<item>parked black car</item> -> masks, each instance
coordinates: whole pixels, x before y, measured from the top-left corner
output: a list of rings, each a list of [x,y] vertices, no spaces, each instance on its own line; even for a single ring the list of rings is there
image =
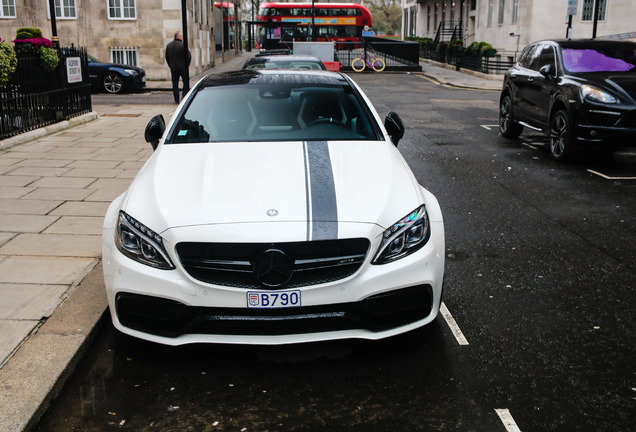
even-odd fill
[[[90,82],[93,89],[104,91],[108,93],[116,94],[126,91],[142,90],[146,85],[146,72],[141,68],[133,66],[109,63],[101,61],[92,56],[88,55],[88,66]]]
[[[622,145],[636,145],[636,42],[609,40],[543,40],[527,45],[516,64],[506,72],[500,100],[499,124],[501,136],[514,138],[520,135],[524,127],[549,134],[550,153],[554,159],[564,161],[571,158],[579,145],[599,148],[610,154]]]

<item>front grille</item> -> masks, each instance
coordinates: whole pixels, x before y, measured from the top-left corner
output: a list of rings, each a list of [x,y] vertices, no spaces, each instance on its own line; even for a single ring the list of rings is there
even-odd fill
[[[608,111],[594,110],[590,110],[588,120],[589,124],[597,126],[615,126],[617,122],[621,119],[620,113]]]
[[[631,111],[623,116],[623,118],[618,125],[618,126],[626,128],[636,128],[636,111]]]
[[[431,285],[422,285],[392,291],[372,296],[358,302],[293,308],[268,309],[196,307],[189,306],[172,300],[127,293],[119,293],[116,297],[116,312],[121,323],[126,327],[154,335],[174,338],[186,334],[251,335],[290,335],[359,329],[377,332],[399,327],[423,319],[429,315],[433,306],[433,293]]]
[[[187,273],[194,278],[206,283],[223,286],[250,289],[285,289],[322,284],[340,280],[353,275],[360,267],[364,261],[370,244],[366,238],[280,243],[205,243],[185,242],[177,244],[176,250],[180,261]],[[255,272],[255,262],[266,251],[279,250],[290,262],[290,278],[278,284],[265,285]]]

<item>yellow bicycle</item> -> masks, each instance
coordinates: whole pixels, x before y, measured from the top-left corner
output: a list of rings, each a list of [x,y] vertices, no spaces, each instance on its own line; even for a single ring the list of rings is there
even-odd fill
[[[379,57],[372,55],[368,55],[362,54],[361,56],[353,59],[351,63],[352,69],[356,72],[360,72],[364,70],[367,66],[371,68],[376,72],[380,72],[384,70],[386,66],[384,60]]]

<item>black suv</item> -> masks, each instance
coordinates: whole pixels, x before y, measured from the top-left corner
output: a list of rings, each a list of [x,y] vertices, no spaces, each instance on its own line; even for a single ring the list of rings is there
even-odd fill
[[[616,40],[545,40],[532,43],[524,49],[517,63],[506,73],[500,100],[499,122],[501,135],[505,137],[519,137],[524,127],[549,134],[550,153],[554,159],[562,161],[571,158],[578,144],[598,147],[611,154],[615,149],[624,145],[636,145],[636,43]]]

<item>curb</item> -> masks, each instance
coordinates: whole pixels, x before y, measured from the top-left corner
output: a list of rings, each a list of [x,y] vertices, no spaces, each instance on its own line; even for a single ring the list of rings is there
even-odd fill
[[[101,261],[96,258],[94,267],[85,275],[80,275],[76,286],[67,298],[39,329],[35,330],[0,371],[0,380],[3,390],[0,394],[0,404],[4,413],[0,417],[0,430],[10,432],[17,431],[29,432],[34,430],[42,418],[57,399],[79,363],[90,347],[93,341],[108,322],[107,303],[102,273]]]

